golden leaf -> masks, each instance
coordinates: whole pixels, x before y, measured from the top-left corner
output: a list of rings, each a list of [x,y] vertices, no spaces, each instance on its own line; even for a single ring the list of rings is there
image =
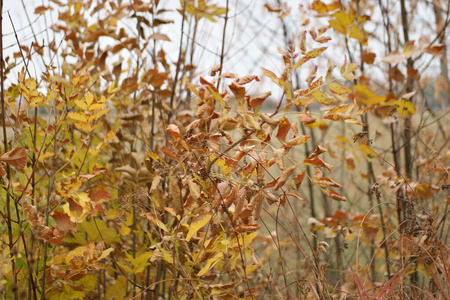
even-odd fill
[[[209,223],[210,219],[211,221],[212,215],[209,213],[205,214],[202,214],[196,217],[192,222],[189,227],[189,230],[186,237],[186,241],[189,242],[194,234],[199,230]]]
[[[331,91],[332,92],[339,95],[350,93],[354,92],[353,91],[353,90],[346,86],[335,82],[330,82],[332,83],[327,84],[328,87]]]

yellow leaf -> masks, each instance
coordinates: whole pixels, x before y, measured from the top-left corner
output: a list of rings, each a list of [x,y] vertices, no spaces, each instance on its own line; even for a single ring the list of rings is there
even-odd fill
[[[214,163],[219,166],[223,174],[224,175],[226,176],[230,174],[231,170],[231,169],[222,158],[220,158]],[[215,159],[216,156],[212,154],[210,156],[211,161]]]
[[[369,146],[364,144],[360,144],[359,147],[362,151],[364,153],[368,155],[370,155],[374,157],[376,157],[379,155]]]
[[[309,58],[314,58],[318,56],[322,53],[328,48],[326,47],[322,47],[320,48],[316,48],[306,53],[305,56]]]
[[[133,258],[130,254],[126,253],[127,257],[125,260],[131,263],[133,267],[132,272],[133,274],[137,274],[141,273],[145,270],[146,266],[150,265],[150,261],[148,260],[152,257],[152,252],[145,252],[135,257],[137,258]]]
[[[416,113],[416,112],[415,108],[411,101],[405,100],[399,100],[395,102],[397,105],[397,113],[403,118],[408,118],[412,115]]]
[[[344,10],[340,10],[340,11],[333,13],[332,16],[336,18],[345,28],[347,28],[353,20],[351,18]]]
[[[93,131],[94,129],[100,125],[101,124],[95,125],[97,126],[92,126],[92,125],[86,122],[82,122],[80,123],[75,123],[75,127],[78,129],[88,132],[88,133]]]
[[[32,78],[28,78],[25,82],[25,84],[28,88],[31,91],[35,90],[37,86],[37,85],[36,81]]]
[[[315,1],[311,4],[311,8],[319,13],[322,13],[327,12],[327,5],[321,1],[319,0],[313,0]]]
[[[116,209],[109,209],[106,214],[106,219],[108,220],[112,220],[116,218],[117,218],[118,214],[118,210]]]
[[[83,287],[83,291],[91,291],[95,289],[97,285],[97,276],[90,274],[88,274],[76,281],[76,284],[81,287]]]
[[[105,250],[104,250],[100,256],[97,260],[100,260],[106,258],[113,250],[114,252],[114,248],[109,248]]]
[[[88,249],[87,248],[86,246],[80,246],[76,248],[68,253],[67,254],[65,257],[65,263],[68,265],[70,265],[70,262],[74,256],[78,256],[83,257],[84,252]]]
[[[108,109],[102,110],[89,117],[89,122],[96,122],[98,119],[109,111],[109,107]]]
[[[95,103],[91,105],[90,105],[89,109],[91,112],[95,110],[101,110],[107,105],[104,103]]]
[[[120,229],[120,235],[123,236],[128,236],[131,232],[131,231],[130,227],[123,225],[122,225]]]
[[[208,214],[204,214],[196,217],[190,225],[189,228],[189,230],[186,237],[186,241],[190,241],[190,240],[195,233],[207,224],[208,224],[212,216],[209,212]]]
[[[56,154],[54,152],[48,151],[44,153],[43,153],[38,157],[38,161],[41,163],[43,163],[46,158],[52,157]]]
[[[340,141],[341,141],[348,144],[348,145],[352,145],[352,144],[346,137],[342,136],[337,136],[336,138]]]
[[[73,86],[77,86],[78,82],[79,84],[79,79],[81,78],[78,77],[73,77],[71,81]]]
[[[88,92],[86,96],[86,97],[85,101],[88,107],[92,104],[94,99],[94,95],[90,92]]]
[[[349,30],[349,37],[353,38],[359,41],[363,46],[367,45],[368,37],[367,33],[364,30],[363,26],[360,24],[352,24]]]
[[[107,91],[109,94],[115,93],[119,88],[119,87],[114,88],[115,84],[115,82],[112,82],[108,88]]]
[[[239,242],[240,244],[244,249],[250,245],[250,244],[258,234],[258,231],[254,231],[256,232],[249,233],[244,235],[243,242],[241,235],[237,236],[239,237]],[[236,246],[238,246],[237,243]]]
[[[121,299],[125,299],[126,294],[127,290],[126,285],[127,287],[127,280],[125,277],[121,276],[107,289],[105,297],[107,299],[114,299],[112,298]]]
[[[161,247],[157,246],[159,250],[160,250],[163,255],[164,259],[170,264],[173,264],[173,258],[171,253],[165,249]]]
[[[344,34],[346,34],[346,27],[343,26],[338,20],[334,19],[330,20],[329,21],[329,25],[338,32]]]
[[[377,104],[382,103],[386,100],[386,96],[378,96],[368,88],[366,86],[362,85],[355,85],[354,88],[360,101],[364,103],[365,104]]]
[[[332,83],[327,84],[328,87],[333,93],[341,95],[344,94],[350,93],[354,92],[350,88],[346,86],[335,82],[330,82]]]
[[[321,91],[317,90],[316,89],[313,93],[312,91],[312,95],[317,101],[318,102],[325,105],[331,105],[337,102],[337,100],[330,97],[329,96],[329,95]]]
[[[165,167],[168,166],[167,164],[158,154],[151,151],[147,151],[147,155],[156,162]]]
[[[341,69],[341,75],[347,80],[352,80],[356,77],[355,76],[352,72],[354,72],[359,66],[360,65],[353,63],[349,63],[351,64],[344,64]]]
[[[285,96],[288,101],[291,101],[293,98],[293,93],[292,86],[290,81],[285,81],[283,85],[285,93]]]
[[[198,276],[202,276],[204,275],[211,269],[220,261],[224,258],[223,252],[217,252],[214,256],[208,259],[205,266],[201,269],[197,275]]]
[[[82,122],[88,122],[88,119],[86,115],[82,113],[74,112],[70,112],[69,114],[68,112],[68,117],[71,119]]]
[[[282,86],[282,82],[281,79],[280,79],[272,72],[264,68],[262,68],[265,75],[271,79],[274,83],[281,87]]]
[[[169,231],[165,224],[160,220],[152,215],[148,213],[146,214],[145,214],[148,220],[150,220],[153,224],[157,226],[161,229],[166,232],[170,232]]]
[[[77,106],[81,109],[83,110],[87,110],[88,108],[88,107],[84,101],[78,100],[76,100],[74,101]]]
[[[87,193],[85,192],[81,192],[73,195],[79,199],[79,204],[84,207],[89,207],[91,201]]]
[[[413,55],[420,52],[421,51],[419,47],[415,46],[415,41],[410,41],[406,43],[402,51],[403,56],[407,59],[408,58],[409,58]]]

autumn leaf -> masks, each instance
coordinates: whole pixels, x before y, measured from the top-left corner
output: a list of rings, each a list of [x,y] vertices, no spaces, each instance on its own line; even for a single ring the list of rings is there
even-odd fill
[[[328,47],[323,47],[319,48],[316,48],[304,54],[308,58],[315,58],[322,54],[327,48]]]
[[[319,13],[323,13],[328,11],[327,6],[326,4],[319,0],[313,0],[315,1],[311,4],[311,8]]]
[[[274,187],[274,190],[277,190],[283,186],[290,176],[291,175],[292,175],[296,167],[295,165],[283,171],[281,176],[280,177],[277,181]]]
[[[282,85],[282,80],[279,78],[272,72],[264,68],[262,68],[265,75],[271,79],[275,84],[281,87]]]
[[[340,201],[346,201],[346,198],[335,191],[330,189],[325,189],[324,192],[326,196],[332,199]]]
[[[208,224],[212,217],[213,216],[209,213],[205,213],[196,217],[189,226],[189,230],[186,236],[186,241],[190,241],[194,234],[206,225]]]
[[[25,149],[25,148],[18,147],[11,150],[11,151],[0,156],[0,161],[8,164],[14,167],[22,173],[25,173],[26,169],[27,158],[28,156],[29,150]],[[2,167],[1,166],[0,170],[0,175],[5,177],[6,173]]]
[[[65,213],[57,211],[55,211],[52,215],[52,217],[55,222],[58,229],[65,233],[67,232],[71,232],[76,231],[76,223],[71,221],[69,215]]]
[[[300,135],[302,136],[298,136],[286,141],[287,142],[283,143],[283,148],[288,148],[302,144],[303,144],[310,140],[311,138],[311,136],[306,136]]]
[[[401,99],[403,100],[400,100],[396,101],[397,107],[397,113],[403,118],[408,118],[416,113],[416,111],[415,107],[411,101]]]
[[[312,95],[317,101],[318,102],[325,105],[331,105],[336,103],[338,101],[327,94],[324,92],[317,90],[316,90],[312,92]]]
[[[224,255],[222,252],[217,252],[217,253],[206,261],[206,265],[196,274],[200,277],[204,275],[211,269],[220,261],[223,259]]]
[[[341,84],[334,82],[332,82],[327,84],[328,88],[334,93],[340,95],[350,93],[354,91],[348,87]]]
[[[149,38],[149,39],[158,40],[167,41],[171,41],[171,40],[167,35],[160,33],[156,33],[152,34]]]
[[[341,185],[328,178],[323,177],[323,173],[322,172],[319,168],[316,168],[314,173],[313,180],[311,181],[317,185],[323,187],[331,186],[332,187],[338,187],[338,188],[342,187]]]
[[[426,183],[420,183],[422,184],[417,184],[414,188],[414,190],[418,197],[422,199],[430,199],[432,198],[434,193],[439,191],[439,188],[430,184]]]
[[[394,50],[396,51],[393,51],[383,58],[383,61],[388,63],[391,64],[397,64],[401,62],[406,59],[404,55],[400,52],[398,50]]]
[[[284,143],[286,140],[287,135],[291,128],[290,126],[291,124],[287,118],[285,117],[283,117],[279,122],[277,136],[276,134],[277,139]]]

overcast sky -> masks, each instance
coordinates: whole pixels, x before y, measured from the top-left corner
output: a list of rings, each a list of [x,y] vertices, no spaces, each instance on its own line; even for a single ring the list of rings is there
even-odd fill
[[[280,56],[277,52],[278,47],[285,47],[282,24],[274,13],[269,13],[264,7],[264,3],[277,5],[277,1],[243,0],[230,0],[230,18],[228,23],[226,39],[226,58],[224,64],[224,72],[231,71],[240,75],[254,74],[262,76],[261,66],[269,69],[278,74],[282,71],[283,66]],[[5,0],[2,14],[3,18],[4,46],[5,56],[19,50],[8,14],[9,11],[21,44],[26,46],[30,46],[35,33],[39,42],[49,39],[61,40],[61,36],[47,36],[46,28],[57,19],[56,12],[46,13],[46,17],[33,15],[35,7],[48,4],[49,0]],[[198,73],[206,77],[212,67],[220,62],[219,56],[222,42],[223,19],[219,19],[217,23],[205,21],[201,23],[197,37],[197,46],[195,62],[198,66]],[[301,14],[299,8],[300,3],[307,7],[312,1],[302,0],[289,0],[288,3],[292,10],[291,15],[285,19],[286,29],[293,36],[298,36],[298,33],[315,25],[325,25],[327,20],[310,17],[311,23],[305,27],[301,26],[307,16]],[[179,13],[168,13],[163,17],[174,20],[174,24],[162,26],[163,30],[172,40],[163,46],[172,60],[176,62],[180,38],[181,18]],[[343,47],[343,37],[339,36],[327,44],[329,48],[323,56],[332,58],[339,67],[346,57]],[[432,12],[424,7],[418,7],[422,14],[415,19],[411,27],[421,28],[417,32],[422,33],[431,32],[432,28],[428,27],[427,22],[433,24]],[[374,37],[369,40],[369,49],[377,54],[377,60],[381,60],[386,53]],[[167,8],[173,10],[180,8],[180,0],[166,0],[159,3]],[[382,33],[375,31],[384,29],[369,25],[364,29],[382,37]],[[310,64],[302,68],[302,77],[306,78],[312,65]],[[322,75],[326,65],[326,59],[321,58],[321,67],[318,74]],[[371,76],[382,76],[381,71],[374,68],[371,72]],[[437,63],[431,65],[431,73],[440,72],[436,69]],[[211,1],[225,7],[225,0]],[[389,9],[394,14],[398,11],[397,4]],[[357,44],[350,39],[350,46],[356,48]],[[411,39],[418,38],[418,34],[411,33]],[[371,17],[377,19],[377,8]],[[327,35],[335,36],[331,28]],[[298,47],[298,43],[294,39],[294,45]],[[398,1],[389,1],[394,4]]]

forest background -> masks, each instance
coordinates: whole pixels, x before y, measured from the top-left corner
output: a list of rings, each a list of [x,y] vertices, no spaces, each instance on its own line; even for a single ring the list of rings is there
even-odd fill
[[[2,3],[1,84],[0,294],[9,299],[448,299],[450,283],[448,242],[449,168],[449,112],[448,27],[450,20],[450,4],[445,1],[368,0],[338,1],[179,1],[23,1]]]

